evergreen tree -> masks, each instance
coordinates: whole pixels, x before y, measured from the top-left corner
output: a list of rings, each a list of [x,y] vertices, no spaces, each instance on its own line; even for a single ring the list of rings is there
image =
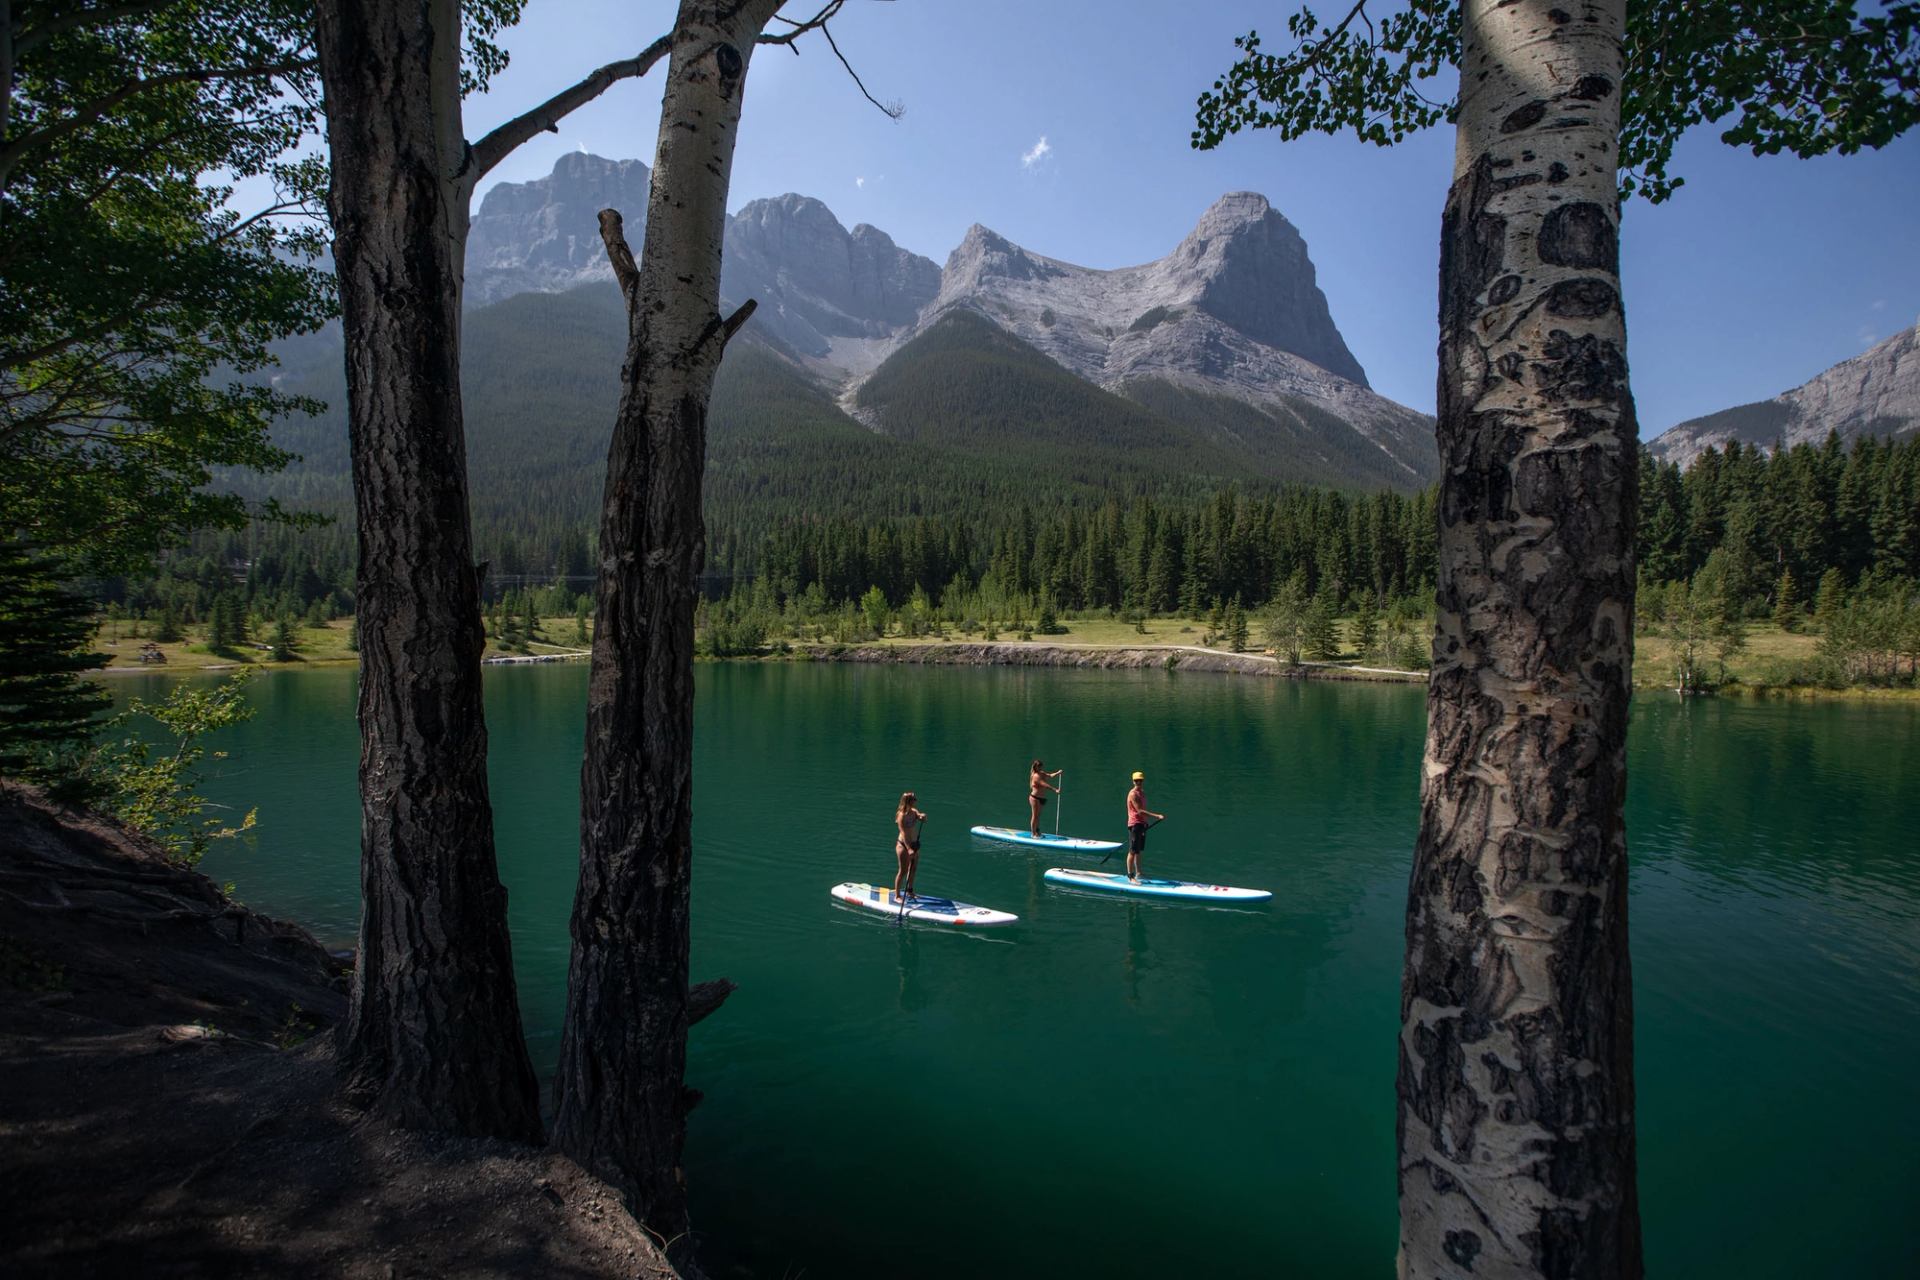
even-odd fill
[[[1337,622],[1337,611],[1330,590],[1322,590],[1313,599],[1306,612],[1304,623],[1304,648],[1307,657],[1320,661],[1333,661],[1341,656]]]
[[[1784,631],[1792,631],[1797,628],[1801,617],[1797,586],[1790,568],[1783,566],[1780,576],[1775,585],[1775,598],[1772,616],[1774,622]]]
[[[275,662],[291,662],[297,657],[298,647],[292,624],[289,618],[283,615],[277,622],[270,648],[270,659]]]
[[[182,633],[178,613],[170,601],[162,610],[159,621],[154,632],[153,639],[160,643],[177,643],[182,639]]]
[[[1836,567],[1826,569],[1820,577],[1816,594],[1814,613],[1816,624],[1823,633],[1835,623],[1845,603],[1846,591],[1843,573]]]
[[[346,645],[349,652],[359,653],[359,625],[358,618],[356,614],[350,621]]]
[[[589,632],[589,606],[586,598],[582,597],[577,605],[575,612],[575,622],[574,639],[577,644],[584,647],[590,643]]]
[[[1357,598],[1353,613],[1352,630],[1355,649],[1362,658],[1372,652],[1378,640],[1379,622],[1379,612],[1373,593],[1363,590]]]
[[[1229,649],[1235,653],[1245,651],[1248,646],[1248,622],[1239,598],[1237,595],[1227,610],[1225,626]]]
[[[110,701],[105,690],[81,677],[83,672],[102,666],[106,656],[85,649],[94,629],[91,604],[62,587],[54,564],[12,543],[0,542],[0,774],[46,785],[59,798],[76,798],[85,790],[79,781],[79,756],[89,742],[98,715]]]
[[[223,594],[214,600],[208,623],[207,645],[212,652],[223,654],[230,652],[235,644],[234,608],[230,598]]]

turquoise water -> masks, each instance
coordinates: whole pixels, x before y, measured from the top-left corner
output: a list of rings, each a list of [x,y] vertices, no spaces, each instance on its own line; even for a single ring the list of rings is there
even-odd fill
[[[742,990],[693,1035],[689,1082],[706,1092],[689,1137],[695,1213],[716,1276],[1391,1275],[1395,1235],[1393,1093],[1403,893],[1414,824],[1424,705],[1420,690],[1166,673],[726,664],[701,668],[698,713],[694,978],[732,976]],[[1908,1221],[1920,1164],[1920,796],[1920,714],[1908,706],[1726,702],[1644,696],[1634,711],[1630,812],[1642,1187],[1650,1273],[1696,1277],[1910,1274],[1920,1259]],[[346,941],[356,926],[353,674],[323,669],[256,680],[257,719],[232,733],[214,798],[261,809],[257,848],[222,847],[206,865],[250,903]],[[488,673],[494,799],[530,1045],[543,1068],[554,1059],[564,991],[585,669],[552,666]],[[1021,823],[1026,763],[1034,754],[1065,770],[1064,832],[1118,837],[1128,772],[1148,773],[1150,805],[1169,814],[1148,847],[1148,872],[1272,889],[1271,906],[1242,911],[1093,897],[1042,884],[1048,854],[973,841],[968,825]],[[891,808],[907,787],[930,813],[919,888],[1020,913],[1020,924],[994,937],[897,926],[828,900],[838,880],[891,880]],[[150,694],[158,679],[115,685]]]

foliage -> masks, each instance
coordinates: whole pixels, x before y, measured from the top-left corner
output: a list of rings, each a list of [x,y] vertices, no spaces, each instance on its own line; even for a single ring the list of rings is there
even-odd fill
[[[85,789],[78,778],[78,762],[108,701],[105,691],[83,678],[82,673],[102,665],[105,656],[85,649],[94,629],[93,605],[64,588],[59,570],[52,562],[10,542],[0,541],[0,774],[43,784],[60,800],[80,799]]]
[[[244,525],[247,511],[237,496],[208,488],[217,466],[276,470],[291,458],[267,436],[274,417],[319,406],[252,376],[271,365],[274,340],[318,327],[332,312],[331,280],[310,262],[323,244],[314,214],[324,172],[289,153],[318,120],[317,82],[307,51],[311,7],[296,0],[181,0],[166,5],[18,6],[0,157],[0,314],[0,502],[8,532],[65,551],[96,571],[138,565],[194,527]],[[271,188],[243,212],[242,192]]]
[[[1303,627],[1305,655],[1315,661],[1332,661],[1342,656],[1337,621],[1338,611],[1332,591],[1324,589],[1314,596],[1306,611]]]
[[[1725,680],[1725,661],[1745,642],[1735,609],[1716,577],[1703,572],[1699,584],[1674,583],[1667,592],[1663,622],[1675,648],[1675,679],[1681,692],[1702,692]]]
[[[1369,592],[1362,591],[1359,595],[1353,608],[1352,625],[1353,642],[1358,655],[1363,659],[1374,650],[1379,638],[1379,611],[1374,596]]]
[[[201,780],[199,764],[209,753],[200,740],[208,734],[252,718],[254,710],[245,700],[248,673],[241,672],[209,690],[187,683],[176,684],[163,702],[151,703],[136,698],[114,724],[124,725],[144,720],[152,722],[171,737],[171,744],[158,746],[136,733],[104,752],[98,767],[111,787],[110,804],[121,819],[158,842],[172,859],[190,865],[197,863],[214,841],[233,838],[254,828],[258,811],[250,810],[237,826],[225,826],[221,820],[203,816],[211,803],[196,792]],[[226,752],[213,751],[211,759],[224,759]]]
[[[1687,128],[1732,118],[1720,140],[1764,155],[1785,151],[1801,157],[1882,147],[1920,121],[1920,4],[1899,1],[1865,15],[1849,0],[1630,0],[1627,10],[1619,163],[1622,198],[1638,192],[1657,204],[1685,182],[1668,172],[1674,148]],[[1428,97],[1429,82],[1457,68],[1461,49],[1460,7],[1456,0],[1411,0],[1402,8],[1375,21],[1362,0],[1331,26],[1303,8],[1287,19],[1292,48],[1284,55],[1267,54],[1257,31],[1235,39],[1241,58],[1199,99],[1192,145],[1206,150],[1243,129],[1279,128],[1284,138],[1351,131],[1361,140],[1384,146],[1454,117],[1458,100]]]

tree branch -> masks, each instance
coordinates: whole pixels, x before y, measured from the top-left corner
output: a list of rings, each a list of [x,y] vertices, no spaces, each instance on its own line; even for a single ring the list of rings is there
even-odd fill
[[[724,1002],[738,987],[731,979],[722,978],[696,984],[689,989],[687,1005],[688,1026],[695,1025],[719,1009]]]
[[[598,97],[619,80],[643,76],[671,50],[672,39],[669,35],[658,38],[635,57],[607,64],[524,114],[499,126],[480,139],[472,148],[472,178],[476,182],[517,148],[540,132],[557,132],[558,122],[570,113]]]
[[[0,193],[6,192],[13,168],[29,152],[55,143],[89,125],[114,108],[144,91],[177,84],[204,83],[219,80],[278,76],[312,68],[315,64],[313,59],[296,59],[284,62],[232,68],[207,68],[176,72],[134,80],[116,90],[78,108],[66,119],[37,130],[30,130],[0,149]]]
[[[142,0],[136,3],[80,9],[48,19],[32,29],[23,31],[14,41],[15,57],[23,55],[54,37],[83,25],[103,23],[137,15],[166,6],[174,0]]]
[[[638,269],[631,250],[624,237],[622,216],[618,211],[610,208],[599,211],[598,218],[602,239],[628,310],[630,322],[634,319],[633,313],[640,282]]]
[[[798,56],[797,42],[804,34],[818,30],[834,54],[866,100],[891,119],[899,119],[905,112],[901,103],[882,103],[869,92],[861,79],[837,45],[827,25],[843,8],[845,0],[826,0],[825,4],[810,19],[798,20],[775,15],[774,20],[787,24],[793,29],[777,35],[760,34],[756,43],[789,47]]]
[[[723,320],[717,318],[708,327],[696,344],[696,349],[703,347],[717,336],[722,351],[757,308],[757,300],[750,298],[730,315]]]

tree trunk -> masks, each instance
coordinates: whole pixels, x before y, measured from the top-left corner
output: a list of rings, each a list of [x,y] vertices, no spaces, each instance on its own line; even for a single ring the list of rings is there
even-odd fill
[[[726,199],[746,73],[757,35],[778,7],[778,0],[682,1],[676,25],[649,201],[642,262],[636,271],[613,210],[602,214],[603,231],[629,307],[630,338],[605,487],[582,789],[581,874],[573,915],[569,995],[558,1076],[554,1140],[561,1150],[624,1192],[635,1212],[652,1230],[670,1241],[687,1231],[682,1159],[687,1101],[683,1083],[688,1007],[694,609],[704,546],[701,500],[708,401],[723,347],[750,307],[724,322],[717,312]]]
[[[498,878],[491,822],[479,657],[484,644],[469,522],[459,368],[461,285],[470,183],[460,117],[458,0],[323,0],[318,11],[318,49],[327,100],[336,263],[342,298],[360,563],[356,590],[360,688],[363,914],[349,1016],[342,1029],[342,1062],[351,1092],[400,1125],[538,1142],[538,1091],[521,1031],[507,924],[506,893]]]
[[[1439,573],[1421,823],[1409,893],[1398,1086],[1401,1274],[1411,1277],[1639,1277],[1642,1257],[1636,1192],[1625,834],[1622,814],[1632,643],[1636,442],[1619,286],[1616,169],[1624,0],[1555,7],[1544,0],[1466,0],[1457,163],[1442,230],[1439,448],[1441,455]]]

